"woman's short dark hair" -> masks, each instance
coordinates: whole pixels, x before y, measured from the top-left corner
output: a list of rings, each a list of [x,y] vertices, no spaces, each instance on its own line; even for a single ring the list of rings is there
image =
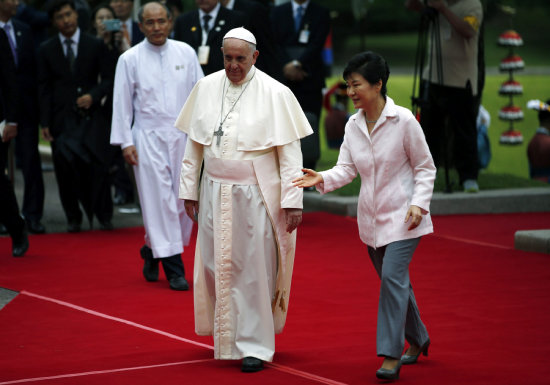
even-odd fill
[[[64,6],[69,5],[72,9],[76,11],[76,7],[74,1],[72,0],[55,0],[49,4],[47,9],[48,15],[50,20],[53,20],[53,17],[55,13],[61,10]]]
[[[387,92],[387,83],[390,73],[389,68],[384,58],[378,54],[371,51],[366,51],[353,56],[351,60],[347,64],[343,72],[343,78],[346,79],[353,73],[361,74],[371,85],[377,84],[380,80],[382,81],[381,94],[385,99]]]

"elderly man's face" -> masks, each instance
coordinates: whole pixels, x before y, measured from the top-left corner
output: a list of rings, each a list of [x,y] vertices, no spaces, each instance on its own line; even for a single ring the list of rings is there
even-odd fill
[[[141,30],[150,43],[159,46],[165,44],[172,27],[172,20],[169,19],[165,8],[157,3],[148,3],[143,10],[143,20],[138,24]]]
[[[219,0],[195,0],[197,7],[201,9],[204,12],[208,13],[213,10],[216,6],[218,4]]]
[[[253,49],[249,43],[243,40],[232,38],[224,39],[222,51],[224,56],[224,65],[226,74],[230,81],[234,83],[240,83],[246,76],[250,69],[255,63],[259,53],[258,51]]]

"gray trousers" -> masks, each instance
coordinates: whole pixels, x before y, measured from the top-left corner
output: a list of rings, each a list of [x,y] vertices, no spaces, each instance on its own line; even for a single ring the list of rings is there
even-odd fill
[[[381,280],[377,326],[377,355],[399,359],[403,353],[405,337],[409,343],[422,346],[429,338],[425,325],[422,323],[409,277],[409,263],[421,238],[416,238],[394,242],[382,247],[375,249],[369,246],[368,252],[377,273]]]

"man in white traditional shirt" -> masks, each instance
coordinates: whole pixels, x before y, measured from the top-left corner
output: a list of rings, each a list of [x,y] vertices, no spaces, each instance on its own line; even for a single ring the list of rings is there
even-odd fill
[[[160,260],[171,288],[175,290],[188,290],[181,256],[184,246],[188,245],[193,223],[186,217],[183,202],[178,200],[178,186],[181,164],[185,149],[187,136],[174,128],[173,124],[195,83],[204,76],[193,49],[184,43],[167,39],[172,27],[172,19],[167,7],[157,2],[151,2],[143,6],[139,11],[140,28],[147,38],[121,55],[118,61],[115,76],[111,144],[121,146],[126,162],[133,166],[142,210],[145,229],[145,244],[140,251],[144,262],[143,274],[147,281],[157,281]]]
[[[215,359],[242,359],[242,372],[255,372],[263,368],[263,361],[272,361],[274,353],[274,334],[281,332],[286,318],[296,239],[296,229],[302,218],[302,192],[292,189],[292,179],[301,173],[302,160],[299,140],[313,132],[297,101],[289,89],[253,66],[258,56],[255,36],[244,28],[234,28],[226,34],[223,41],[224,69],[208,76],[198,82],[176,121],[176,127],[188,134],[187,148],[183,161],[179,197],[185,200],[187,215],[198,220],[199,232],[195,258],[194,287],[196,332],[200,335],[214,335]],[[204,168],[199,193],[199,174],[204,161]]]

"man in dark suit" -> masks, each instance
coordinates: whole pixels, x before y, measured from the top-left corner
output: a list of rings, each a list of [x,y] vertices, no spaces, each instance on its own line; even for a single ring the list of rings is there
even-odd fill
[[[256,39],[257,43],[257,49],[262,53],[258,57],[255,66],[277,80],[282,81],[281,63],[277,54],[270,25],[269,16],[269,8],[255,1],[249,0],[221,0],[221,5],[231,10],[242,12],[246,17],[245,27],[252,32]]]
[[[110,0],[110,7],[114,10],[116,18],[120,19],[123,23],[122,28],[123,35],[127,42],[129,46],[133,46],[137,44],[143,40],[144,36],[139,27],[138,23],[131,18],[134,4],[132,0]]]
[[[104,146],[97,141],[94,125],[97,121],[101,99],[109,93],[112,83],[110,58],[102,41],[80,30],[77,24],[77,14],[72,0],[55,0],[48,12],[53,24],[59,32],[41,45],[38,55],[38,75],[40,114],[40,120],[43,137],[52,143],[52,155],[61,202],[67,218],[69,232],[79,232],[81,227],[82,217],[79,202],[83,207],[91,224],[94,213],[99,221],[101,228],[107,230],[112,229],[112,203],[107,175],[107,168],[101,162],[106,155],[102,152]]]
[[[15,78],[15,64],[10,45],[7,36],[3,30],[0,30],[0,74],[0,93],[3,97],[3,103],[0,104],[0,121],[4,127],[2,132],[0,144],[0,183],[0,222],[4,224],[12,239],[12,255],[15,257],[23,256],[29,247],[29,243],[24,221],[19,214],[19,210],[13,186],[4,171],[6,166],[10,140],[17,135],[16,110],[18,100],[17,88]]]
[[[312,126],[314,134],[302,139],[302,148],[304,168],[311,168],[315,169],[316,163],[320,156],[319,137],[319,120],[322,103],[322,90],[325,85],[325,68],[322,57],[322,51],[330,29],[330,18],[328,10],[309,0],[291,0],[293,1],[274,7],[271,11],[271,24],[274,35],[275,42],[279,47],[279,51],[282,57],[284,82],[294,93]]]
[[[16,65],[16,77],[18,92],[26,97],[20,98],[16,114],[18,126],[18,133],[15,142],[16,163],[23,173],[24,181],[24,194],[22,206],[22,213],[27,223],[28,231],[32,233],[44,233],[45,229],[41,222],[44,204],[44,184],[42,175],[41,162],[38,147],[38,107],[36,83],[36,68],[35,49],[31,30],[29,26],[13,17],[17,11],[17,0],[0,0],[0,27],[4,29],[12,47]]]
[[[187,12],[177,18],[174,27],[174,39],[185,42],[195,49],[197,53],[199,61],[205,75],[224,69],[223,56],[221,49],[224,35],[230,30],[237,27],[245,25],[246,21],[246,17],[243,13],[229,10],[221,6],[218,0],[195,0],[199,9]]]

